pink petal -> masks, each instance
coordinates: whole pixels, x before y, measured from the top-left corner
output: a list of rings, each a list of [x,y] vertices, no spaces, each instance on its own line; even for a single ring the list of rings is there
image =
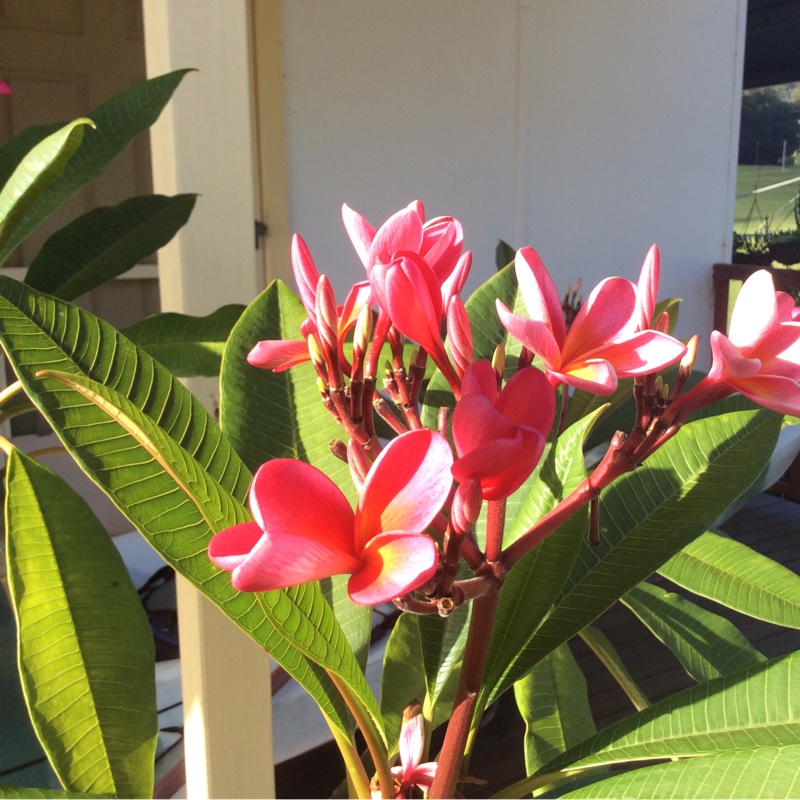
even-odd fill
[[[460,223],[451,217],[439,217],[430,221],[423,226],[423,241],[420,253],[437,276],[438,281],[442,284],[452,272],[460,257],[463,244],[463,231]]]
[[[758,357],[762,363],[761,373],[780,375],[800,381],[800,322],[785,322],[773,327],[762,340],[757,350]]]
[[[246,561],[253,549],[262,537],[263,532],[256,522],[247,522],[238,524],[219,532],[212,537],[208,549],[210,559],[217,566],[228,571],[232,571]]]
[[[254,592],[281,589],[338,574],[354,573],[360,566],[360,562],[355,556],[323,541],[310,541],[306,538],[288,533],[263,533],[243,559],[239,553],[252,536],[251,529],[239,532],[245,526],[239,525],[217,534],[212,540],[209,550],[210,559],[221,568],[232,569],[231,581],[234,587],[240,591]],[[257,527],[255,523],[248,524]]]
[[[550,431],[555,417],[555,394],[546,376],[539,370],[534,367],[529,367],[514,374],[502,390],[495,404],[496,409],[515,424],[526,426],[536,429],[546,437]]]
[[[786,292],[780,291],[776,291],[776,300],[778,308],[778,321],[785,322],[793,321],[796,312],[800,311],[796,306],[794,298]]]
[[[413,253],[418,253],[422,240],[422,222],[415,210],[407,208],[393,214],[378,230],[371,244],[369,254],[370,266],[376,263],[388,263],[392,261],[398,251],[409,251]]]
[[[403,595],[419,587],[433,577],[438,567],[438,553],[435,543],[428,535],[393,531],[380,534],[369,541],[361,554],[361,569],[352,576],[348,583],[348,593],[354,602],[365,605],[375,605]]]
[[[644,330],[622,341],[602,346],[586,354],[587,359],[603,359],[611,364],[618,378],[622,378],[653,373],[680,360],[687,353],[687,347],[677,340],[667,334],[652,330]],[[570,371],[572,365],[565,365],[565,371]]]
[[[498,299],[496,305],[498,315],[504,327],[521,343],[532,352],[539,356],[548,368],[557,369],[561,366],[561,356],[560,347],[549,326],[540,320],[526,319],[513,313]]]
[[[480,394],[471,394],[462,397],[456,406],[453,416],[453,436],[457,453],[462,457],[477,448],[499,439],[514,439],[517,427],[495,408],[490,399]]]
[[[356,323],[358,316],[363,308],[371,302],[371,287],[368,281],[363,281],[353,285],[348,294],[343,305],[339,311],[339,325],[338,332],[340,338],[343,338],[350,329]]]
[[[650,327],[656,304],[660,277],[660,255],[657,245],[653,244],[646,255],[641,271],[637,287],[642,311],[642,317],[640,323],[640,328],[645,329]]]
[[[275,459],[262,465],[256,473],[250,491],[250,505],[255,520],[263,530],[275,535],[290,534],[308,541],[356,555],[354,544],[354,513],[347,500],[337,486],[317,468],[295,459]]]
[[[291,247],[291,257],[294,275],[301,300],[310,318],[315,320],[315,299],[317,287],[319,280],[319,275],[309,250],[305,242],[298,234],[294,234]]]
[[[444,352],[440,331],[443,317],[440,289],[433,273],[423,261],[409,253],[401,256],[395,260],[385,274],[385,286],[386,310],[396,328],[407,337],[411,339],[433,355]]]
[[[402,725],[399,741],[399,753],[400,761],[403,766],[403,773],[404,779],[409,778],[415,769],[419,766],[424,750],[424,716],[420,713],[415,714]]]
[[[466,371],[462,383],[462,399],[468,395],[477,394],[487,398],[493,405],[499,395],[497,374],[491,364],[485,358],[474,362]]]
[[[630,282],[621,278],[609,278],[604,280],[593,290],[588,299],[582,306],[569,331],[562,352],[562,364],[585,359],[591,351],[633,334],[637,330],[639,309],[637,291]]]
[[[376,233],[374,228],[365,218],[344,203],[342,210],[343,221],[347,232],[358,256],[364,265],[366,269],[370,268],[369,250]]]
[[[545,446],[545,439],[539,432],[529,428],[517,427],[513,438],[497,439],[477,447],[455,461],[452,468],[454,478],[461,483],[470,479],[475,479],[479,481],[483,498],[487,500],[499,500],[508,497],[521,486],[539,462]]]
[[[447,338],[454,363],[460,376],[464,375],[469,366],[473,361],[473,343],[469,319],[463,303],[458,296],[451,298],[447,308]]]
[[[560,383],[565,383],[579,389],[591,392],[600,395],[607,395],[612,393],[616,390],[618,383],[616,374],[612,366],[606,361],[602,359],[592,359],[592,360],[575,362],[567,366],[563,372],[548,369],[548,376],[553,375]]]
[[[728,339],[739,348],[755,347],[759,341],[778,320],[778,304],[771,275],[765,270],[759,270],[748,278],[742,286],[732,313]]]
[[[445,307],[451,298],[460,294],[464,286],[469,275],[472,261],[472,255],[471,251],[466,251],[459,259],[447,278],[441,282],[441,290],[442,300]],[[441,277],[437,273],[437,278]]]
[[[256,367],[280,372],[298,364],[306,362],[310,360],[307,341],[283,340],[264,340],[257,343],[248,354],[247,363]]]
[[[426,762],[418,766],[410,777],[410,782],[426,792],[430,791],[438,764],[437,762]]]
[[[782,376],[768,375],[757,375],[750,378],[729,381],[730,385],[742,394],[759,404],[778,413],[800,416],[800,384],[796,381]]]
[[[4,95],[8,95],[12,94],[12,90],[10,86],[4,81],[0,81],[0,96]]]
[[[537,252],[530,247],[523,247],[517,253],[515,259],[515,268],[520,290],[530,319],[544,323],[551,332],[559,349],[563,346],[566,335],[566,327],[560,297],[550,275]]]
[[[725,336],[718,331],[713,331],[710,338],[712,353],[712,366],[708,376],[712,380],[716,379],[723,380],[730,384],[732,380],[751,378],[758,373],[761,368],[761,363],[759,359],[745,357],[739,348],[735,345]]]
[[[439,512],[448,496],[452,483],[450,472],[453,458],[449,443],[441,435],[426,429],[421,429],[402,434],[390,442],[375,462],[365,481],[356,515],[356,548],[363,548],[371,538],[387,530],[400,530],[422,533]]]

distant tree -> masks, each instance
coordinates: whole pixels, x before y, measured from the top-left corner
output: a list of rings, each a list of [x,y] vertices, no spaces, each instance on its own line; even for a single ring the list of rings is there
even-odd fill
[[[739,164],[779,164],[783,151],[783,144],[786,140],[786,151],[788,156],[800,147],[800,102],[796,99],[794,91],[785,87],[770,87],[743,92],[742,103],[739,155]]]

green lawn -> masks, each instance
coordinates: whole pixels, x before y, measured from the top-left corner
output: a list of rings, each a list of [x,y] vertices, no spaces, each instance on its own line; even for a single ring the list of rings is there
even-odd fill
[[[770,217],[770,227],[771,231],[784,230],[792,230],[796,228],[793,206],[793,200],[800,188],[800,180],[796,183],[752,196],[742,197],[736,200],[734,229],[742,234],[754,232],[765,217]],[[742,165],[738,166],[736,197],[752,190],[795,178],[800,178],[800,168],[789,165],[783,173],[779,166],[759,166]]]

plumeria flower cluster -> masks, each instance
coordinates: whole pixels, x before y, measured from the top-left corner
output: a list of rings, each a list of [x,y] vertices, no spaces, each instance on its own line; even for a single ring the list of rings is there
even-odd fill
[[[413,202],[377,228],[345,204],[342,220],[366,273],[339,306],[328,278],[319,273],[308,246],[296,235],[292,244],[292,264],[299,294],[307,315],[294,341],[257,341],[247,359],[253,367],[277,371],[314,368],[323,404],[341,426],[344,438],[331,443],[332,453],[346,461],[359,498],[354,509],[339,486],[316,467],[294,459],[276,458],[258,469],[249,492],[253,519],[215,534],[208,549],[212,562],[230,573],[234,588],[251,593],[279,589],[335,575],[348,575],[348,593],[355,604],[374,605],[390,601],[406,612],[447,615],[464,602],[477,601],[454,707],[439,762],[426,762],[424,721],[416,702],[410,704],[401,733],[398,767],[384,770],[378,791],[405,798],[421,791],[451,797],[485,660],[496,593],[515,564],[580,509],[590,505],[589,541],[599,541],[599,492],[620,476],[634,469],[673,436],[695,410],[738,392],[777,412],[800,415],[800,311],[790,296],[776,290],[767,271],[756,272],[741,288],[728,335],[716,330],[711,336],[712,367],[706,376],[684,394],[700,343],[696,335],[685,344],[671,336],[669,315],[656,309],[661,259],[655,245],[646,255],[638,280],[608,277],[581,299],[577,284],[562,297],[538,254],[528,246],[518,251],[513,265],[526,316],[496,300],[498,322],[519,345],[519,354],[508,358],[503,346],[475,357],[470,317],[461,295],[473,258],[463,247],[462,225],[450,216],[427,220],[422,203]],[[505,503],[531,476],[564,424],[571,392],[613,395],[622,379],[631,379],[637,412],[630,432],[616,432],[603,459],[577,487],[512,542],[504,542]],[[452,392],[451,401],[439,408],[435,429],[423,426],[420,404],[429,358]],[[678,364],[670,389],[661,371]],[[378,436],[377,417],[391,434],[388,442]],[[387,346],[390,357],[379,376],[379,361]]]
[[[605,279],[582,302],[574,289],[562,298],[539,255],[529,246],[517,251],[514,268],[527,316],[517,315],[498,299],[497,317],[522,348],[511,375],[501,346],[490,360],[474,358],[470,320],[461,295],[473,258],[463,247],[463,226],[451,216],[426,220],[423,204],[414,201],[377,228],[345,204],[342,220],[366,273],[338,306],[329,278],[319,273],[308,246],[296,235],[292,244],[292,264],[299,295],[308,315],[297,340],[256,342],[247,359],[255,367],[280,371],[311,362],[317,373],[323,403],[341,425],[349,441],[335,441],[333,451],[348,462],[359,496],[354,510],[338,486],[315,467],[289,458],[266,463],[255,476],[249,497],[254,520],[216,534],[208,551],[215,564],[231,572],[234,586],[244,592],[277,589],[337,574],[350,574],[348,589],[354,602],[371,605],[392,600],[405,610],[442,614],[501,583],[505,572],[582,504],[595,503],[602,487],[636,466],[674,434],[694,410],[737,391],[781,413],[800,414],[800,313],[789,296],[775,290],[768,272],[757,273],[744,284],[735,309],[729,337],[716,330],[710,339],[714,365],[703,381],[682,395],[698,349],[697,336],[687,346],[670,335],[668,315],[655,315],[661,262],[655,245],[647,254],[637,283],[617,276]],[[562,393],[562,409],[574,389],[609,395],[623,378],[633,378],[638,413],[631,433],[617,435],[606,457],[574,494],[504,550],[501,530],[479,547],[473,530],[484,505],[503,503],[536,469],[556,420],[556,390]],[[437,431],[422,427],[419,403],[428,357],[449,383],[456,404],[440,409]],[[382,417],[397,436],[384,445],[376,434],[375,415]],[[378,388],[378,357],[388,341],[392,359]],[[679,361],[679,372],[670,392],[657,373]],[[462,558],[473,569],[473,579],[456,581]],[[352,356],[348,359],[344,343],[352,334]],[[406,341],[416,346],[407,359]]]

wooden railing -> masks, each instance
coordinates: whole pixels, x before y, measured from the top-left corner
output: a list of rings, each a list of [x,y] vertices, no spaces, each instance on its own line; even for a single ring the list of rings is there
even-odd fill
[[[731,285],[731,281],[743,281],[758,270],[766,269],[773,277],[776,289],[787,292],[796,297],[800,288],[800,270],[778,269],[758,265],[728,264],[717,263],[713,267],[714,314],[713,319],[713,328],[727,333]],[[774,484],[768,491],[773,494],[779,495],[800,503],[800,456],[798,456],[781,479]]]

